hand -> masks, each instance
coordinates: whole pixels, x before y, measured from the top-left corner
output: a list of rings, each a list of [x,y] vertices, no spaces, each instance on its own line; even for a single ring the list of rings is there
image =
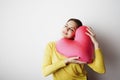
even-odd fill
[[[72,58],[68,58],[65,60],[65,64],[71,63],[82,64],[86,64],[86,62],[81,61],[80,62],[79,57],[70,57]]]
[[[93,29],[90,27],[87,28],[88,33],[87,31],[86,33],[91,39],[95,47],[95,48],[99,48],[99,45],[96,39],[96,34],[95,34]]]

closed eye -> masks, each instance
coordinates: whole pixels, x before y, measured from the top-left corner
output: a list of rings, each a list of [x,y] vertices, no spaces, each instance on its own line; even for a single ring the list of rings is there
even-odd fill
[[[64,27],[73,32],[75,32],[74,28],[72,27],[69,28],[66,24]]]

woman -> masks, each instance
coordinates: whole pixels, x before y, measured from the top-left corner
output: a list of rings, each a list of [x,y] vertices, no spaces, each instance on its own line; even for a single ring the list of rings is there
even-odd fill
[[[90,27],[86,30],[89,32],[85,34],[88,35],[91,39],[94,45],[95,51],[95,57],[92,63],[89,63],[89,64],[85,62],[79,60],[78,61],[79,57],[73,57],[67,58],[59,53],[57,52],[56,47],[56,42],[52,41],[54,42],[49,42],[46,47],[45,52],[45,53],[42,66],[42,72],[44,76],[49,76],[47,75],[53,74],[53,80],[87,80],[87,73],[84,67],[85,63],[86,64],[92,69],[97,72],[103,74],[101,73],[105,73],[105,68],[103,58],[101,51],[99,47],[99,43],[97,41],[95,37],[95,34],[93,30]],[[72,39],[74,38],[76,29],[80,26],[82,26],[82,24],[80,20],[78,19],[72,18],[70,19],[69,19],[65,25],[65,26],[62,31],[62,36],[65,38]]]

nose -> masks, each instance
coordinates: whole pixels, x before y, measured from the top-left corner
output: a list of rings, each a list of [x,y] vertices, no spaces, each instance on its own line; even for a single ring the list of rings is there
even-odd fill
[[[68,28],[65,30],[68,31],[70,29]]]
[[[69,31],[70,28],[67,28],[66,26],[66,31]]]
[[[67,28],[66,27],[63,31],[65,32],[63,33],[66,33],[70,30]]]

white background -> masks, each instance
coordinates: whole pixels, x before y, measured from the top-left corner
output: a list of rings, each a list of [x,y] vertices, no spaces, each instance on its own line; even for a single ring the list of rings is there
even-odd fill
[[[52,80],[51,76],[45,77],[42,76],[41,71],[41,65],[44,52],[45,45],[50,41],[52,40],[56,40],[60,38],[60,33],[61,29],[69,18],[76,18],[80,19],[83,23],[84,25],[91,26],[95,31],[97,35],[97,40],[99,41],[105,60],[106,70],[106,74],[101,75],[94,72],[90,69],[88,69],[89,74],[88,76],[90,80],[119,80],[120,76],[119,74],[120,72],[120,40],[120,0],[0,0],[0,80]]]

